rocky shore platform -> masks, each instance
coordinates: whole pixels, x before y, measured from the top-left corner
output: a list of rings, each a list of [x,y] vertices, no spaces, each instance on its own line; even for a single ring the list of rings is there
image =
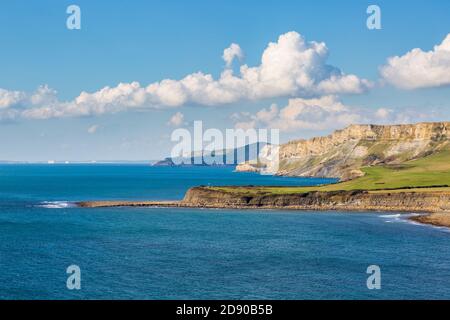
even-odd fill
[[[232,192],[212,187],[195,187],[188,190],[183,200],[179,201],[89,201],[76,203],[80,207],[90,208],[109,207],[175,207],[198,208],[247,209],[270,209],[326,211],[332,210],[347,211],[403,212],[412,213],[423,213],[428,215],[422,215],[410,218],[417,222],[435,225],[450,227],[450,191],[431,191],[426,189],[418,191],[399,190],[391,191],[335,191],[321,192],[317,191],[301,193],[250,193],[237,188]]]

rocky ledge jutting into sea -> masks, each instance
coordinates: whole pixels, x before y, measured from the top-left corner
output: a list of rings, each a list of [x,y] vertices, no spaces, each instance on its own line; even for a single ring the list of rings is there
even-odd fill
[[[79,202],[78,206],[91,208],[100,207],[114,207],[129,206],[152,207],[175,207],[208,208],[251,209],[277,209],[302,210],[378,211],[430,213],[449,212],[442,215],[436,215],[431,220],[432,215],[425,219],[425,217],[419,217],[413,218],[420,222],[446,226],[450,226],[450,191],[405,191],[399,192],[395,190],[389,191],[355,191],[314,192],[286,194],[249,194],[237,192],[229,192],[207,187],[195,187],[188,190],[183,200],[179,201],[99,201]]]

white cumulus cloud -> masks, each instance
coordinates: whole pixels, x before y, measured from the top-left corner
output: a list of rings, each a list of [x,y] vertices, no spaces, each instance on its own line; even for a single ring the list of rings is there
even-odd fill
[[[223,58],[226,63],[226,66],[229,67],[232,65],[234,59],[236,58],[240,61],[242,59],[244,55],[242,50],[238,44],[232,43],[229,47],[224,50],[222,58]]]
[[[393,110],[386,108],[379,108],[375,113],[375,117],[381,119],[387,119],[393,112]]]
[[[87,130],[88,133],[91,134],[95,134],[99,128],[99,125],[94,125],[90,126]]]
[[[345,127],[351,124],[372,123],[378,124],[395,123],[404,123],[429,120],[433,118],[431,113],[426,114],[418,112],[410,108],[395,111],[387,108],[380,108],[376,109],[355,107],[343,104],[336,96],[330,95],[318,98],[308,99],[298,98],[290,99],[287,105],[281,108],[274,104],[253,114],[247,113],[233,114],[231,118],[235,123],[235,127],[244,129],[255,128],[271,128],[278,129],[283,132],[320,131],[328,131]]]
[[[177,112],[172,116],[168,122],[168,125],[176,127],[178,127],[182,125],[184,120],[184,116],[181,112]]]
[[[429,51],[424,51],[418,48],[413,49],[402,56],[395,56],[388,59],[387,64],[380,68],[380,72],[383,79],[394,86],[404,89],[412,89],[432,87],[437,87],[450,85],[450,34],[448,34],[441,44],[434,46],[433,50]]]
[[[268,109],[263,109],[253,115],[246,121],[237,122],[235,126],[239,128],[258,127],[268,127],[280,129],[281,131],[290,132],[300,130],[324,130],[330,128],[336,128],[345,126],[352,123],[360,122],[363,116],[351,108],[341,103],[335,96],[330,95],[318,98],[308,99],[298,98],[290,99],[287,105],[281,108],[274,104]]]
[[[356,94],[364,92],[371,86],[370,82],[355,75],[343,73],[339,68],[327,64],[328,49],[324,42],[306,41],[303,36],[296,32],[289,32],[279,36],[278,41],[269,43],[262,55],[260,64],[256,66],[240,65],[239,74],[234,74],[230,66],[234,59],[242,57],[243,53],[237,43],[224,50],[223,58],[227,66],[216,80],[211,74],[200,72],[190,74],[179,80],[166,79],[144,86],[137,82],[121,83],[114,87],[105,87],[93,93],[83,92],[71,101],[59,101],[55,91],[45,86],[40,87],[34,94],[28,94],[23,92],[0,90],[0,108],[16,108],[26,106],[20,113],[21,117],[37,119],[98,115],[139,108],[172,108],[190,104],[208,106],[213,106],[233,103],[245,100],[256,100],[280,97],[308,97],[335,94]]]
[[[0,88],[0,109],[6,109],[8,108],[16,105],[23,101],[25,97],[25,94],[19,91],[10,91]]]

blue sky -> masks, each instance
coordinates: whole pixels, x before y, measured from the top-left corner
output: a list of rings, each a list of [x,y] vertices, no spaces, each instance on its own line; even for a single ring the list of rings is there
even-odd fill
[[[0,160],[42,160],[157,159],[169,154],[172,146],[169,135],[178,126],[191,127],[193,120],[203,120],[205,126],[223,129],[243,125],[257,127],[270,126],[256,115],[261,110],[269,111],[272,104],[277,104],[271,124],[281,124],[283,141],[329,133],[347,121],[381,123],[450,120],[450,84],[437,73],[436,78],[404,84],[398,74],[419,74],[405,69],[405,64],[391,66],[384,79],[380,72],[389,57],[403,56],[415,48],[420,48],[424,54],[443,42],[450,30],[450,1],[440,1],[238,1],[105,1],[18,1],[0,3],[0,85],[5,97],[13,92],[22,97],[18,103],[5,102],[4,109],[16,112],[0,121]],[[238,77],[240,65],[261,66],[261,57],[270,42],[277,43],[280,37],[293,30],[308,42],[325,42],[328,53],[324,63],[331,65],[341,72],[371,83],[366,86],[363,82],[350,90],[324,90],[315,85],[306,89],[300,85],[285,95],[276,87],[266,95],[237,93],[237,97],[225,103],[214,100],[190,99],[177,103],[144,102],[136,108],[118,106],[109,111],[90,111],[82,115],[64,111],[62,116],[15,116],[27,108],[39,109],[75,100],[82,92],[94,93],[107,86],[114,88],[120,83],[138,82],[143,87],[168,79],[180,80],[198,71],[218,78],[226,66],[222,57],[223,51],[233,43],[238,44],[244,56],[241,61],[235,59],[231,68]],[[376,3],[381,9],[382,30],[369,30],[366,26],[366,7]],[[33,106],[27,104],[35,91],[43,84],[56,91],[58,102],[47,100]],[[71,3],[81,7],[81,30],[67,30],[66,25],[66,9]],[[450,68],[450,60],[443,49],[430,65],[444,71]],[[283,116],[289,112],[299,119],[287,125]],[[167,123],[178,112],[183,115],[181,123]],[[334,113],[329,111],[329,104],[345,110]],[[318,82],[324,79],[310,74]],[[322,98],[332,95],[332,100]]]

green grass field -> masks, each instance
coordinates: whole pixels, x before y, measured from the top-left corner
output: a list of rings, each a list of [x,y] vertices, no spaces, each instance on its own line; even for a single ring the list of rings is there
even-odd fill
[[[400,165],[392,165],[365,167],[361,168],[365,175],[350,181],[322,186],[308,187],[209,187],[213,189],[229,192],[237,192],[241,194],[251,194],[260,193],[274,194],[301,193],[313,191],[361,190],[369,190],[373,191],[377,190],[398,189],[396,190],[415,188],[426,193],[427,187],[435,191],[450,191],[450,180],[450,151],[446,150],[439,153],[422,158],[418,160],[407,161]]]

